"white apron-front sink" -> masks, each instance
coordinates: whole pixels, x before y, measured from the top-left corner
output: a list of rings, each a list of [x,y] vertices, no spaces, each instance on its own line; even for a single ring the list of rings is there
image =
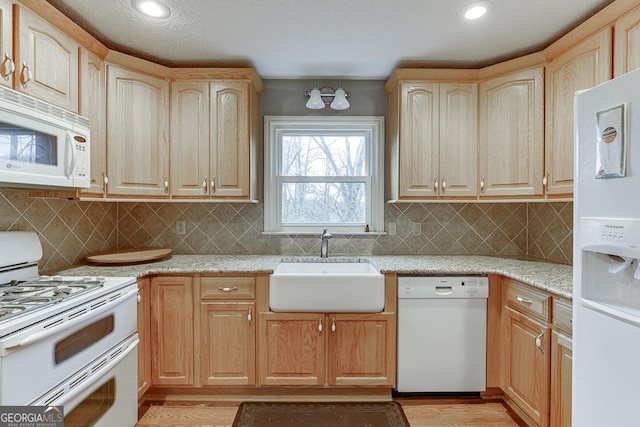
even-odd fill
[[[385,295],[384,276],[375,269],[371,264],[364,262],[284,262],[279,264],[270,278],[269,287],[269,304],[272,311],[277,312],[326,312],[375,313],[383,310]]]

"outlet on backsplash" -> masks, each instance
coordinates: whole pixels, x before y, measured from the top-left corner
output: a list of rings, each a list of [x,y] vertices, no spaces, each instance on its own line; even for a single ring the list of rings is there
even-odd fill
[[[185,221],[177,221],[176,220],[175,225],[176,234],[181,235],[185,235],[186,233],[186,226]]]
[[[413,222],[413,229],[412,234],[415,236],[419,236],[423,233],[421,233],[422,223],[418,222]]]

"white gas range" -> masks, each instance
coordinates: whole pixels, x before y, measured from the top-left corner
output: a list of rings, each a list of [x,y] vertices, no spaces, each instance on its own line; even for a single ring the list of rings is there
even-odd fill
[[[133,426],[137,420],[137,306],[138,296],[136,279],[132,277],[98,277],[38,276],[37,263],[43,254],[37,234],[28,232],[0,232],[0,330],[0,405],[43,405],[64,406],[65,424],[85,426]]]

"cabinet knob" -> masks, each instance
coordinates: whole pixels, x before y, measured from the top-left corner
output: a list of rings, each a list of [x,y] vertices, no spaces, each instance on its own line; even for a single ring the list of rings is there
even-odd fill
[[[14,62],[8,54],[5,54],[5,57],[0,67],[0,74],[4,79],[4,80],[8,81],[10,77],[15,71],[15,64]]]
[[[332,317],[332,321],[331,328],[332,335],[335,335],[336,331],[336,321],[335,317]]]
[[[168,177],[166,176],[164,176],[164,189],[165,193],[168,193],[169,185]]]
[[[446,191],[446,186],[447,186],[445,177],[443,176],[441,179],[442,184],[441,189],[442,187],[442,193],[444,194]]]
[[[482,176],[480,182],[480,189],[481,193],[484,193],[485,191],[485,176]]]
[[[27,66],[25,62],[23,62],[22,71],[21,70],[20,81],[21,85],[25,88],[27,87],[28,83],[32,80],[33,76],[31,69]]]
[[[252,324],[252,307],[249,307],[248,309],[248,313],[247,317],[249,325],[250,324]]]
[[[323,329],[322,318],[320,317],[318,321],[318,331],[319,335],[322,335]]]
[[[544,335],[544,330],[542,330],[538,336],[536,338],[536,345],[540,351],[544,354],[544,349],[542,346],[542,338]]]
[[[108,181],[109,181],[107,176],[105,172],[103,171],[102,173],[103,185],[104,183],[103,187],[106,187],[108,185]]]
[[[205,176],[202,184],[203,185],[203,189],[206,194],[208,187],[208,178],[209,177]]]
[[[436,193],[438,192],[438,179],[436,176],[434,179],[433,192]]]
[[[549,176],[549,172],[547,172],[544,176],[542,182],[543,186],[545,191],[548,191],[549,187],[548,186]]]
[[[216,191],[215,184],[215,178],[212,178],[211,180],[210,189],[211,187],[211,192],[215,192]]]

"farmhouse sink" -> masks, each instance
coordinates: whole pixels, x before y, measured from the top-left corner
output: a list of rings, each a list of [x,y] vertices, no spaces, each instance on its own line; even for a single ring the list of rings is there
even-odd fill
[[[385,295],[384,278],[371,264],[363,262],[284,262],[279,264],[270,278],[269,295],[269,304],[272,311],[277,312],[332,312],[369,313],[380,312],[384,307],[384,299]]]

